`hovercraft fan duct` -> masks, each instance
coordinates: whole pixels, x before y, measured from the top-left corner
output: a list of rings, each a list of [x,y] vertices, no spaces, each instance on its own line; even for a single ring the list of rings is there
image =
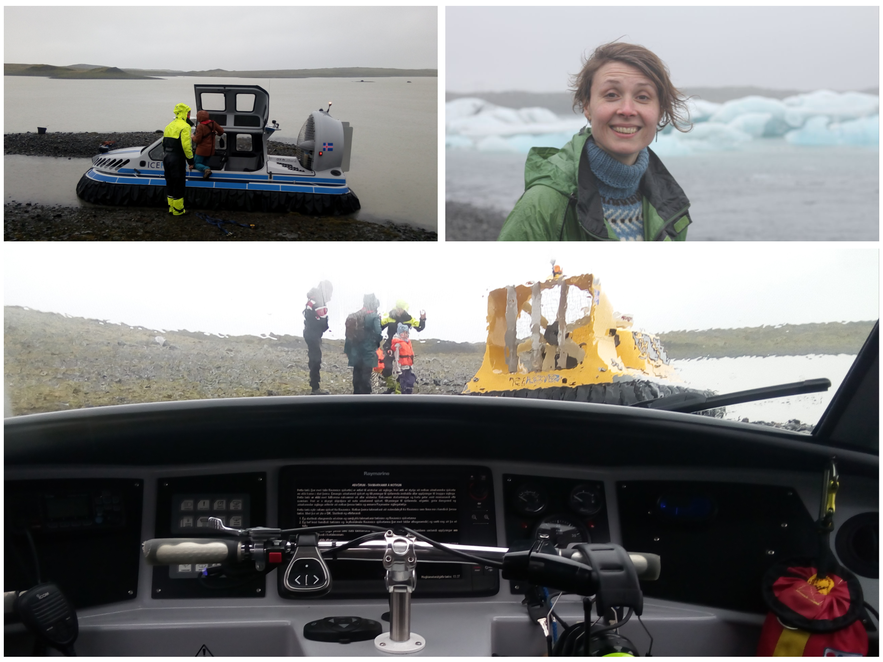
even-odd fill
[[[311,113],[299,132],[296,147],[296,155],[302,166],[312,171],[322,171],[343,166],[346,149],[344,127],[343,123],[331,117],[327,112],[320,110]]]

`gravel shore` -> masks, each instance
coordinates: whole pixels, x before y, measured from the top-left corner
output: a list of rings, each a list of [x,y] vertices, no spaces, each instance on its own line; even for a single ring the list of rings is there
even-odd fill
[[[466,203],[446,201],[445,218],[446,241],[496,241],[500,231],[506,219],[506,215],[493,209],[479,207]]]
[[[186,240],[209,241],[437,241],[437,232],[391,222],[374,223],[345,217],[314,217],[293,213],[278,214],[251,212],[210,212],[205,216],[222,221],[219,226],[192,213],[182,217],[171,217],[165,209],[110,207],[83,204],[78,207],[12,201],[4,205],[4,239],[8,241],[44,241],[61,240],[100,241],[113,240],[168,241]],[[160,132],[90,133],[4,134],[4,153],[10,155],[92,158],[103,144],[113,149],[147,145],[156,140]],[[294,155],[294,146],[270,140],[270,154]]]
[[[268,337],[246,336],[220,336],[188,331],[161,331],[31,310],[17,306],[4,306],[5,381],[9,408],[16,415],[108,405],[192,399],[310,394],[306,344],[300,336],[272,334]],[[455,343],[417,338],[415,345],[416,394],[459,395],[480,368],[484,357],[483,343]],[[322,339],[321,388],[333,394],[352,394],[352,370],[348,365],[341,340]],[[755,424],[811,433],[813,426],[793,420],[785,424],[754,421]],[[374,393],[385,393],[385,387],[376,376],[373,387]]]
[[[187,331],[162,331],[38,311],[8,305],[4,307],[5,379],[9,406],[16,415],[106,405],[189,399],[310,394],[307,346],[301,337],[292,335],[252,336],[219,336]],[[415,347],[416,394],[460,394],[483,362],[482,345],[433,341],[421,343],[418,337]],[[320,386],[333,394],[352,394],[352,376],[341,340],[324,339]],[[386,391],[375,379],[374,393]]]

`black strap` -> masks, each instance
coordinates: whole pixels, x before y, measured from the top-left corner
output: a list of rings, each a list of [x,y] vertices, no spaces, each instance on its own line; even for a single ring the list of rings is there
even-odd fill
[[[244,224],[231,220],[215,218],[196,211],[195,216],[204,220],[208,223],[217,227],[229,237],[233,234],[223,227],[224,224],[233,224],[242,227],[251,229],[255,229],[255,224]]]

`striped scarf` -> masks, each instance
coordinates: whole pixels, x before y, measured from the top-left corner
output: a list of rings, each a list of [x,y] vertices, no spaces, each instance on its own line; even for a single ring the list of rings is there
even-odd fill
[[[646,148],[639,153],[636,163],[630,166],[622,163],[597,146],[593,138],[585,142],[590,166],[598,181],[598,188],[601,195],[604,217],[621,241],[643,241],[644,236],[643,217],[643,197],[638,190],[640,182],[648,166],[649,154]]]

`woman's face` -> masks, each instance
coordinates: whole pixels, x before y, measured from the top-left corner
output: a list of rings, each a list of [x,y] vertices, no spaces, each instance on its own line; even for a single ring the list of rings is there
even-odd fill
[[[599,68],[592,81],[589,101],[583,112],[591,124],[592,134],[597,145],[614,158],[627,165],[633,165],[640,151],[651,143],[656,133],[656,128],[661,116],[659,96],[655,85],[638,69],[628,64],[612,61]]]

